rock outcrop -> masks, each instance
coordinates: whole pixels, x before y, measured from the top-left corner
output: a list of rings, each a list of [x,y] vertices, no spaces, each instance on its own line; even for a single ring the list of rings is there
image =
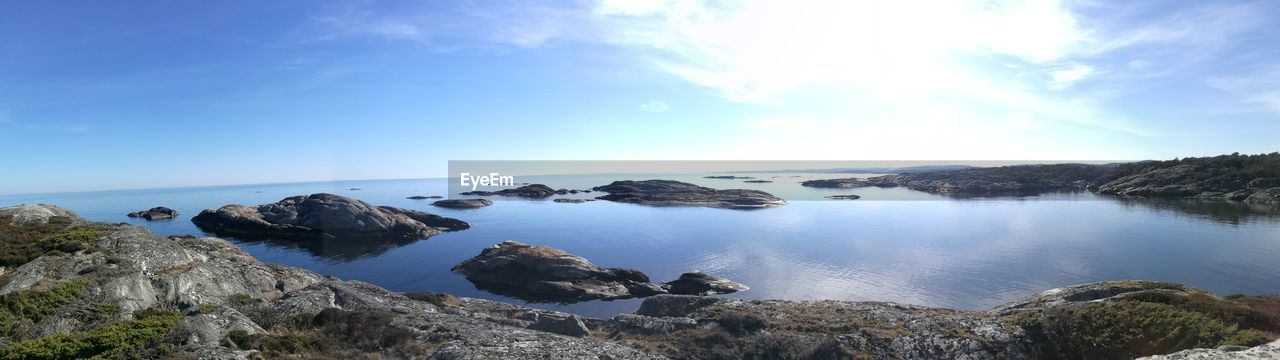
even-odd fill
[[[533,246],[513,241],[505,241],[484,249],[479,255],[454,266],[453,271],[465,276],[479,287],[501,294],[535,301],[558,302],[570,302],[600,299],[618,299],[646,296],[663,293],[663,289],[649,282],[648,276],[636,270],[630,269],[600,267],[583,258],[549,247]]]
[[[227,205],[215,210],[208,209],[193,217],[192,222],[203,230],[218,234],[249,238],[319,239],[424,239],[442,232],[467,229],[471,226],[463,221],[418,211],[386,206],[374,206],[359,200],[336,195],[320,193],[286,198],[276,203],[255,206]]]
[[[264,264],[227,241],[210,237],[159,237],[138,226],[88,222],[63,209],[45,204],[0,208],[0,244],[56,238],[84,243],[80,250],[44,253],[0,275],[0,351],[3,358],[181,358],[226,359],[261,358],[622,359],[788,358],[809,359],[882,358],[921,359],[1010,359],[1061,358],[1126,359],[1199,347],[1220,350],[1194,350],[1173,354],[1172,359],[1275,354],[1275,333],[1280,327],[1280,298],[1269,296],[1234,296],[1222,298],[1181,285],[1140,281],[1107,282],[1054,289],[987,311],[962,311],[878,302],[747,300],[694,296],[660,295],[646,298],[636,312],[604,320],[486,300],[439,295],[410,297],[358,281],[345,281],[292,267]],[[569,255],[550,251],[563,276],[575,278],[588,268]]]
[[[747,209],[781,206],[787,204],[784,200],[763,191],[742,189],[719,190],[671,180],[652,180],[636,181],[627,180],[593,188],[593,190],[610,193],[595,199],[618,202],[657,206],[696,206],[722,208]]]
[[[440,200],[432,203],[432,205],[445,208],[464,209],[471,209],[484,207],[493,205],[492,201],[485,199],[448,199],[446,200]]]
[[[179,215],[178,211],[165,207],[155,207],[148,210],[134,212],[127,214],[128,217],[141,218],[148,220],[160,220],[171,219]]]
[[[661,357],[611,342],[579,337],[586,326],[575,329],[573,324],[601,322],[566,314],[470,298],[440,305],[413,299],[369,284],[326,277],[302,269],[261,263],[230,242],[212,237],[159,237],[136,225],[88,223],[69,211],[53,206],[35,205],[0,208],[0,241],[29,236],[45,237],[91,229],[93,235],[85,238],[91,248],[82,252],[45,254],[0,276],[0,302],[24,301],[21,314],[1,306],[0,358],[190,358],[213,359],[273,358],[405,358],[468,359],[491,358],[656,359]]]

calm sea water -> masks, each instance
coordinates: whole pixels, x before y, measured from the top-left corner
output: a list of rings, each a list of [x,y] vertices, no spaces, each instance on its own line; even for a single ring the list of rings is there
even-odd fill
[[[842,190],[802,188],[797,182],[805,179],[842,177],[828,174],[753,174],[775,183],[755,184],[735,180],[703,179],[704,174],[529,177],[518,179],[563,188],[583,189],[621,179],[673,179],[719,188],[755,188],[788,199],[789,206],[753,211],[676,207],[659,208],[599,201],[577,204],[508,199],[482,209],[454,210],[432,207],[429,200],[407,200],[410,195],[446,195],[446,179],[354,181],[29,195],[0,197],[0,205],[46,203],[64,206],[92,220],[138,224],[162,235],[204,234],[188,220],[199,211],[232,203],[263,204],[293,195],[326,192],[358,198],[371,203],[422,210],[468,221],[474,228],[407,243],[295,242],[249,242],[231,239],[262,261],[303,267],[322,274],[365,281],[398,291],[433,291],[522,303],[518,300],[483,292],[449,269],[489,245],[508,240],[555,247],[586,258],[602,266],[638,268],[656,281],[667,281],[695,269],[751,285],[750,291],[725,296],[740,298],[876,300],[975,310],[984,309],[1049,288],[1100,280],[1143,279],[1179,282],[1218,293],[1280,293],[1280,217],[1276,211],[1228,203],[1175,201],[1147,202],[1121,201],[1085,193],[1013,198],[955,200],[903,189],[864,189]],[[530,305],[599,317],[635,310],[640,300]],[[183,212],[178,219],[151,222],[127,218],[125,213],[164,205]],[[862,200],[824,200],[823,195],[859,194]]]

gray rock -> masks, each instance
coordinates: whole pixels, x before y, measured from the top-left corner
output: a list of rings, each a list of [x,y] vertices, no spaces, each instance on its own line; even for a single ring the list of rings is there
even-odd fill
[[[432,205],[445,208],[464,209],[470,209],[484,207],[492,205],[492,201],[485,199],[448,199],[446,200],[440,200],[432,203]]]
[[[685,317],[660,317],[626,314],[621,314],[612,318],[608,323],[614,330],[631,334],[648,335],[663,335],[682,330],[695,328],[699,325],[696,320]]]
[[[1280,204],[1280,187],[1266,188],[1268,189],[1259,190],[1251,194],[1245,201],[1252,203],[1267,204]]]
[[[825,188],[856,188],[874,186],[874,183],[861,178],[844,178],[842,179],[825,179],[809,180],[801,182],[801,185],[806,187]]]
[[[653,180],[635,181],[627,180],[625,181],[616,181],[610,184],[593,188],[593,190],[610,193],[596,198],[602,200],[656,206],[693,206],[744,209],[772,207],[786,205],[784,200],[763,191],[740,189],[719,190],[671,180]]]
[[[431,196],[428,196],[417,195],[413,196],[408,196],[407,199],[416,200],[435,199],[439,199],[444,197],[442,196],[435,195]]]
[[[1232,347],[1222,347],[1215,349],[1193,349],[1181,351],[1172,354],[1164,355],[1158,355],[1139,358],[1141,360],[1275,360],[1280,359],[1280,340],[1257,346],[1252,348]]]
[[[725,294],[748,290],[747,286],[730,280],[716,277],[700,272],[689,272],[682,274],[678,279],[663,284],[663,288],[672,294],[683,295],[702,295]]]
[[[45,225],[51,222],[60,222],[69,223],[80,218],[76,213],[57,206],[41,204],[33,205],[24,205],[26,204],[0,208],[0,222],[6,222],[9,226],[20,227],[36,227]],[[7,221],[3,220],[8,217]]]
[[[174,218],[180,214],[177,211],[166,207],[155,207],[148,210],[134,212],[126,215],[129,217],[142,218],[148,220],[162,220]]]
[[[726,176],[705,176],[702,178],[711,179],[754,179],[754,177],[746,176],[733,176],[730,175]]]
[[[662,293],[662,289],[651,283],[646,275],[636,270],[615,268],[602,268],[584,259],[553,248],[529,245],[513,241],[505,241],[482,250],[481,254],[457,265],[451,270],[464,276],[479,287],[497,293],[534,301],[569,302],[598,299],[615,299],[646,296]]]
[[[530,329],[547,332],[576,337],[584,337],[589,334],[589,330],[579,317],[571,315],[566,317],[555,317],[545,316],[541,317],[534,323],[527,327]]]
[[[836,200],[856,200],[862,198],[858,195],[853,195],[849,194],[851,195],[833,195],[823,196],[826,198]]]
[[[359,200],[336,195],[322,194],[289,197],[276,203],[252,207],[241,205],[227,205],[215,210],[204,210],[191,221],[204,230],[220,234],[254,238],[331,239],[336,238],[371,239],[424,239],[442,232],[468,229],[470,225],[460,220],[442,217],[423,212],[387,206],[374,206]]]

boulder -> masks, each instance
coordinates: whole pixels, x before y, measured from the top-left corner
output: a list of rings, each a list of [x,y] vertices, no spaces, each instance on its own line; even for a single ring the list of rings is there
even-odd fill
[[[68,223],[81,219],[78,215],[71,211],[57,206],[44,204],[30,205],[20,205],[0,208],[0,221],[6,218],[9,220],[0,222],[12,227],[38,227],[47,225],[51,223]]]
[[[374,206],[359,200],[331,194],[320,193],[311,195],[288,197],[276,203],[255,206],[227,205],[215,210],[208,209],[193,217],[192,222],[203,230],[219,234],[255,238],[333,239],[424,239],[442,232],[467,229],[471,226],[463,221],[418,211],[386,206]]]
[[[663,288],[672,294],[683,295],[707,295],[731,293],[748,290],[747,286],[733,281],[713,276],[700,272],[690,272],[682,274],[677,280],[668,282],[663,284]]]
[[[636,270],[615,268],[602,268],[583,258],[549,247],[529,245],[513,241],[505,241],[482,250],[480,254],[453,267],[453,271],[463,275],[479,287],[493,292],[533,301],[566,302],[600,299],[616,299],[648,296],[665,292],[659,287],[650,283],[646,275]]]
[[[694,206],[743,209],[772,207],[786,205],[784,200],[763,191],[742,189],[719,190],[671,180],[652,180],[636,181],[626,180],[592,188],[595,190],[610,193],[595,199],[618,202],[657,206]]]
[[[484,207],[492,205],[492,201],[485,199],[448,199],[446,200],[440,200],[432,203],[432,205],[445,208],[464,209],[470,209]]]
[[[180,214],[177,211],[166,207],[155,207],[148,210],[134,212],[127,214],[128,217],[141,218],[148,220],[160,220],[171,219]]]
[[[578,316],[570,315],[566,317],[560,317],[542,316],[535,322],[529,326],[529,329],[547,332],[574,337],[586,337],[589,333],[589,329]]]

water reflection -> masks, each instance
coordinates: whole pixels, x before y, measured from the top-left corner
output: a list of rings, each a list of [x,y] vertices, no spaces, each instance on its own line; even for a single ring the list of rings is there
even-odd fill
[[[395,239],[391,240],[365,239],[328,238],[322,239],[285,239],[263,238],[245,238],[221,236],[219,237],[243,244],[259,244],[275,248],[303,251],[312,256],[331,262],[347,262],[376,257],[391,250],[416,242],[422,239]]]
[[[1180,199],[1122,199],[1118,200],[1127,207],[1132,208],[1140,207],[1161,212],[1174,212],[1180,214],[1224,224],[1237,225],[1257,221],[1275,221],[1280,220],[1280,207],[1273,204],[1263,204],[1222,200]]]

